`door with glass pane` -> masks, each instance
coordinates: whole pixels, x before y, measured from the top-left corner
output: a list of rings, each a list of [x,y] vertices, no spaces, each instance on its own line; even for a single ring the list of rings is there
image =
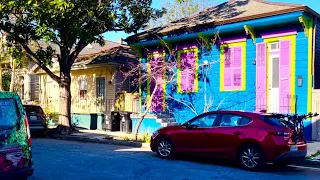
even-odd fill
[[[277,55],[271,55],[269,56],[268,71],[268,111],[271,112],[279,112],[279,58],[279,54],[275,54]]]

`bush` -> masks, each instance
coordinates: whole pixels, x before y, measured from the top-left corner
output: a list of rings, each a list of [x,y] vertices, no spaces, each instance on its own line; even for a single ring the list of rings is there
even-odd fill
[[[141,141],[146,143],[150,143],[151,141],[151,134],[147,133],[142,133],[141,137]]]

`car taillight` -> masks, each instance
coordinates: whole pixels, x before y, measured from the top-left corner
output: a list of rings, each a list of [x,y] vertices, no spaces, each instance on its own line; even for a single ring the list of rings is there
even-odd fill
[[[268,130],[267,132],[272,135],[275,136],[283,136],[285,140],[288,140],[289,138],[289,133],[287,132],[278,131]]]
[[[27,134],[28,142],[28,146],[31,147],[32,143],[30,131],[29,126],[28,120],[26,116],[25,117],[25,123]]]
[[[43,118],[46,119],[47,117],[47,115],[45,114],[43,114]]]

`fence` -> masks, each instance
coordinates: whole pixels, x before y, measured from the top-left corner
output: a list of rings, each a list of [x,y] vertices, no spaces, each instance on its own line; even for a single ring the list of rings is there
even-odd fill
[[[298,104],[297,105],[298,100],[298,96],[296,95],[288,95],[284,97],[272,97],[272,99],[268,99],[268,102],[266,98],[257,98],[255,107],[256,111],[267,110],[268,108],[268,112],[279,113],[296,113]]]

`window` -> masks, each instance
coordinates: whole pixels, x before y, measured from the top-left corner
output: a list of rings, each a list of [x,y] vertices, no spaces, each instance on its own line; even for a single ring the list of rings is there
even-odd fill
[[[42,108],[40,106],[26,105],[25,104],[24,108],[27,114],[28,113],[42,114],[43,112]]]
[[[198,118],[192,121],[191,124],[192,127],[201,128],[206,128],[213,127],[214,124],[216,120],[218,115],[216,114],[208,114],[210,115],[205,115]]]
[[[197,92],[198,90],[198,49],[196,48],[188,48],[190,49],[183,50],[179,50],[178,53],[178,92],[182,93],[193,92]]]
[[[269,48],[270,48],[270,52],[274,52],[279,51],[279,42],[272,42],[274,43],[270,43]]]
[[[220,74],[220,90],[223,91],[234,91],[245,90],[245,58],[246,60],[245,55],[246,47],[245,42],[240,42],[242,43],[234,43],[225,45],[221,45],[221,49]]]
[[[156,83],[160,84],[159,85],[155,91],[156,91],[153,97],[151,105],[151,111],[154,112],[164,112],[165,110],[165,101],[166,103],[165,96],[166,85],[165,81],[166,73],[163,69],[163,67],[165,64],[166,53],[154,53],[148,55],[148,72],[154,72],[154,79],[148,80],[148,86],[147,93],[148,99],[149,99],[156,86]]]
[[[16,103],[15,99],[0,99],[0,130],[6,129],[10,129],[14,127],[17,123],[19,119],[19,112]]]
[[[274,117],[270,116],[265,116],[261,115],[260,117],[263,121],[272,126],[282,127],[284,126],[281,122],[279,118]]]
[[[272,75],[272,88],[279,88],[279,57],[273,57],[272,60],[273,61],[272,64],[273,62],[272,67],[273,65],[272,72],[273,70]]]
[[[104,77],[97,77],[96,80],[96,98],[101,100],[101,102],[104,102],[105,98],[106,86],[106,78]]]
[[[88,80],[85,78],[81,79],[79,81],[79,94],[80,100],[85,100],[87,99],[88,87]]]
[[[223,115],[223,116],[221,120],[220,125],[220,126],[225,127],[239,126],[243,126],[248,124],[251,123],[252,120],[246,117],[240,116],[238,115],[227,114]]]

